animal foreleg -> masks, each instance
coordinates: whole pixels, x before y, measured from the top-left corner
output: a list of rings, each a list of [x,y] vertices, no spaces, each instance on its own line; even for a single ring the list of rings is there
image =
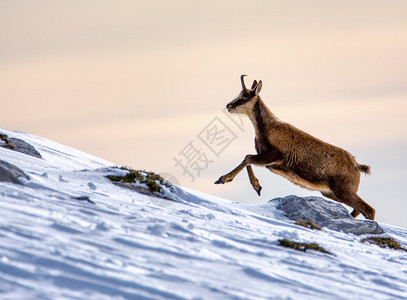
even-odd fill
[[[252,165],[264,166],[273,162],[280,158],[279,157],[277,153],[269,152],[271,153],[266,153],[255,155],[247,155],[243,161],[237,167],[227,174],[220,177],[215,183],[216,184],[223,184],[232,181],[238,173],[240,173],[245,167],[254,164]],[[254,174],[252,171],[253,178],[255,178]],[[250,176],[250,171],[249,173],[249,178]],[[256,178],[257,182],[259,181]]]
[[[253,169],[251,165],[246,166],[246,167],[250,182],[252,186],[259,196],[260,196],[262,188],[260,184],[258,179],[256,177],[253,171]]]
[[[240,173],[248,164],[248,159],[247,159],[249,155],[245,157],[245,158],[242,162],[242,163],[237,166],[237,167],[227,174],[220,177],[215,183],[216,184],[223,184],[232,181],[238,173]]]

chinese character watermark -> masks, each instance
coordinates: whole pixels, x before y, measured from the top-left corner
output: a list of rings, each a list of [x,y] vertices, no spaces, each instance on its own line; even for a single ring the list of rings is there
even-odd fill
[[[197,148],[193,145],[193,141],[190,141],[178,154],[178,158],[174,157],[173,158],[175,161],[175,167],[181,167],[183,171],[183,175],[188,175],[191,179],[192,182],[196,180],[194,174],[195,172],[199,177],[202,171],[208,168],[209,163],[213,162],[213,160],[209,160],[205,152]]]
[[[206,148],[210,149],[218,158],[222,152],[238,137],[219,117],[215,117],[198,135],[198,138],[208,147]]]
[[[219,158],[222,153],[238,138],[237,129],[241,132],[244,132],[245,120],[243,116],[239,115],[230,115],[225,108],[222,114],[214,117],[198,134],[196,140],[191,140],[186,146],[182,148],[178,155],[173,157],[175,163],[175,167],[181,168],[183,176],[188,176],[192,182],[201,175],[203,171],[207,170],[209,165],[214,162],[214,158]]]

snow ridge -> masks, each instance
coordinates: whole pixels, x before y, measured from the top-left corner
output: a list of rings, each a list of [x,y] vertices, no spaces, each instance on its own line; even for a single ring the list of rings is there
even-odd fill
[[[407,252],[382,248],[360,241],[369,235],[356,235],[329,229],[314,230],[296,225],[276,207],[277,201],[256,205],[238,204],[177,186],[170,192],[177,196],[170,200],[115,185],[105,176],[112,175],[114,164],[70,148],[30,134],[0,129],[0,133],[30,143],[41,155],[43,159],[0,147],[0,159],[21,169],[29,178],[19,177],[20,184],[0,181],[0,299],[284,299],[407,299]],[[304,252],[282,247],[277,242],[282,239],[318,244],[333,255],[311,251]],[[403,247],[407,247],[407,230],[380,223],[385,233],[380,235],[396,239]]]

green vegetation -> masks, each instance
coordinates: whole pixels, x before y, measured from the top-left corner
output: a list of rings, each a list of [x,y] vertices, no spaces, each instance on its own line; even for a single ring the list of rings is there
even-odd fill
[[[317,224],[311,221],[300,220],[296,220],[295,224],[301,226],[308,228],[317,230],[321,230],[322,228]]]
[[[287,239],[281,239],[283,240],[279,240],[279,245],[282,246],[295,249],[296,250],[302,251],[313,250],[329,254],[331,254],[331,253],[327,251],[316,243],[299,243],[291,241]]]
[[[134,170],[123,167],[120,168],[129,172],[124,176],[117,176],[111,175],[107,176],[111,181],[119,183],[139,183],[147,185],[148,188],[151,193],[158,193],[162,192],[160,185],[167,186],[165,187],[172,188],[171,184],[168,182],[158,174],[142,170]]]
[[[14,145],[10,144],[8,140],[8,136],[5,134],[0,134],[0,140],[4,142],[6,144],[2,146],[8,148],[15,151],[16,147]]]
[[[362,240],[360,241],[364,242],[368,242],[372,244],[375,244],[383,248],[387,248],[399,250],[407,251],[407,249],[402,247],[399,243],[392,238],[374,237],[369,237]]]

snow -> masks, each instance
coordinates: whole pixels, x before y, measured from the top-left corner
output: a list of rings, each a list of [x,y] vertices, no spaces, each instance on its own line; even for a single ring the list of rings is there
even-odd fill
[[[0,159],[16,166],[25,172],[30,179],[21,178],[21,185],[0,181],[0,299],[9,299],[407,299],[407,252],[381,248],[375,245],[359,242],[368,235],[355,235],[327,229],[313,230],[296,225],[279,211],[272,202],[254,205],[240,204],[181,187],[174,187],[175,202],[142,193],[113,184],[106,176],[124,171],[113,168],[114,164],[34,135],[0,129],[0,133],[23,140],[35,147],[42,159],[0,147]],[[279,239],[288,239],[299,242],[314,242],[325,248],[331,255],[314,251],[303,252],[279,246]],[[380,223],[385,232],[382,236],[392,237],[407,248],[407,230]]]

